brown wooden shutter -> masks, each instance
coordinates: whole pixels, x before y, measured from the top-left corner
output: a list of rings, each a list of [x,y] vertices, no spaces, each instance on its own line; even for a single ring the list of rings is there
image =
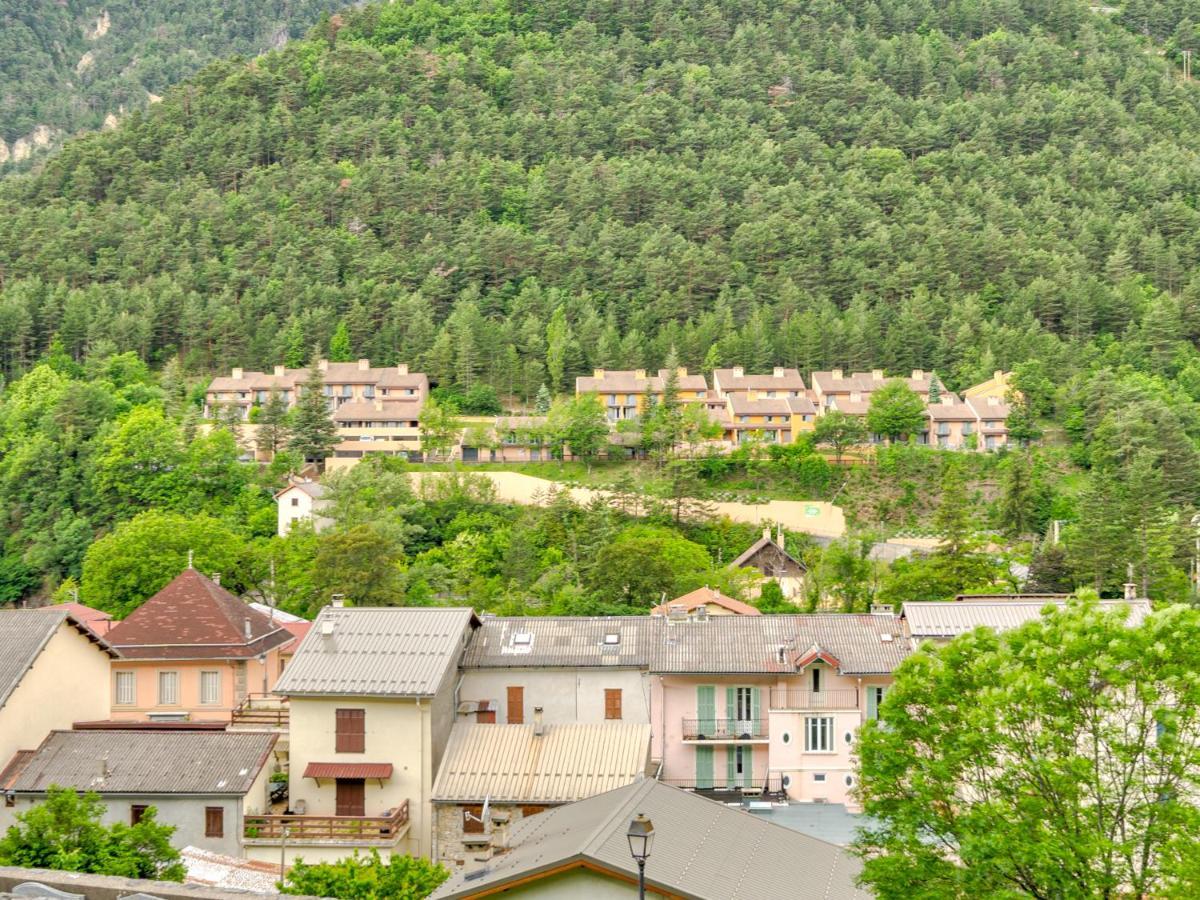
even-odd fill
[[[524,805],[520,808],[523,819],[546,811],[548,807],[540,805]]]
[[[482,805],[464,805],[462,808],[462,830],[464,834],[480,834],[484,833],[484,824],[482,820],[483,809]]]
[[[507,689],[507,720],[508,724],[523,724],[524,720],[524,711],[523,686],[509,686]]]
[[[335,714],[336,731],[335,744],[335,752],[361,753],[365,751],[365,710],[359,709],[336,709]]]
[[[222,838],[224,835],[223,822],[224,810],[222,807],[205,807],[205,837]]]
[[[622,689],[605,689],[605,718],[608,720],[620,720],[622,717]]]
[[[135,826],[140,823],[148,807],[144,805],[135,804],[130,806],[130,825]]]

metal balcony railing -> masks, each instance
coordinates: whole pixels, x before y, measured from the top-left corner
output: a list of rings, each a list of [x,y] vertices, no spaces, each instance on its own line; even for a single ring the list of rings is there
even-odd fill
[[[682,722],[683,740],[713,740],[726,741],[749,740],[765,740],[768,736],[767,719],[685,718]]]

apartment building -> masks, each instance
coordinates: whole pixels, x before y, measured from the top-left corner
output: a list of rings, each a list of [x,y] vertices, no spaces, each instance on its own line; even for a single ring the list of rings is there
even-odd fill
[[[657,374],[648,374],[646,370],[612,370],[596,369],[592,376],[581,376],[576,379],[576,395],[595,394],[599,396],[610,422],[636,418],[643,413],[650,402],[660,402],[670,374],[667,369],[660,369]],[[707,382],[702,374],[689,374],[686,368],[681,367],[676,371],[678,395],[680,402],[704,402],[708,395]]]

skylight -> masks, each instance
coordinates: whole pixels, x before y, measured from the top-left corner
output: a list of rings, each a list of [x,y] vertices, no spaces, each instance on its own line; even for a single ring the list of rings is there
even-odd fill
[[[531,645],[532,641],[532,633],[528,632],[515,632],[512,641],[514,645]]]
[[[605,645],[615,645],[620,643],[620,633],[609,632],[605,634],[604,641]]]

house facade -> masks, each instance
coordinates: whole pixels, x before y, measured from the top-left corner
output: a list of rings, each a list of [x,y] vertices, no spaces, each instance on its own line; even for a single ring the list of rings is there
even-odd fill
[[[731,562],[730,566],[735,569],[744,568],[757,570],[764,578],[777,583],[786,599],[799,600],[804,596],[807,571],[805,564],[786,551],[784,534],[781,528],[773,538],[769,528],[765,528],[761,538]]]
[[[596,369],[591,377],[581,376],[576,379],[576,395],[591,394],[598,395],[610,422],[636,418],[646,411],[647,404],[660,402],[671,373],[665,369],[660,369],[657,374],[648,374],[646,370],[612,370]],[[676,373],[679,402],[704,402],[708,395],[707,382],[702,374],[689,374],[687,369],[680,367]]]
[[[104,635],[118,655],[105,679],[111,693],[111,718],[120,721],[229,722],[237,709],[253,697],[271,694],[282,667],[281,654],[293,638],[281,622],[261,613],[220,586],[218,582],[189,567]]]
[[[294,479],[288,486],[275,494],[277,506],[277,535],[285,538],[297,521],[310,520],[315,531],[319,532],[332,524],[332,520],[322,514],[327,504],[324,485],[308,479]]]

